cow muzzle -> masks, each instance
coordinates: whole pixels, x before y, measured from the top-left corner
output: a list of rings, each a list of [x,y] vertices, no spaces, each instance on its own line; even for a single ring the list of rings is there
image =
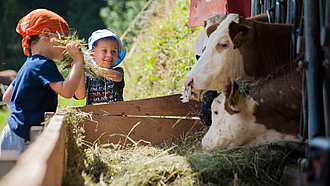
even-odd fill
[[[194,92],[193,89],[193,80],[192,78],[185,80],[185,91],[183,92],[181,97],[179,97],[183,99],[181,100],[183,103],[187,102],[192,99],[195,100],[196,100],[200,101],[201,95],[200,97],[201,93],[202,92]]]

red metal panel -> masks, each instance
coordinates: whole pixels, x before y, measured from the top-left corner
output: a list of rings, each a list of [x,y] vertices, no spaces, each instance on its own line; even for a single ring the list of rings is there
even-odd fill
[[[251,13],[251,1],[249,0],[191,0],[190,7],[190,13],[189,22],[188,26],[191,27],[201,26],[204,24],[204,20],[217,12],[220,13],[237,13],[245,17],[250,17]]]
[[[228,12],[231,13],[236,13],[244,17],[250,17],[251,15],[251,0],[227,0],[228,2]]]
[[[210,16],[216,13],[216,12],[221,13],[225,13],[226,11],[225,2],[228,0],[191,0],[190,7],[190,14],[188,27],[195,27],[204,25],[204,20]]]

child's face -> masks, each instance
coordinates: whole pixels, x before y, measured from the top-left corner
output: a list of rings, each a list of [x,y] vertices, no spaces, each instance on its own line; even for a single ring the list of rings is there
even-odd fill
[[[116,41],[110,40],[100,40],[94,50],[94,55],[92,56],[95,61],[100,67],[105,68],[109,68],[113,67],[116,62],[117,58],[119,54],[118,50],[119,50],[118,44]]]
[[[61,60],[63,57],[63,53],[65,49],[65,44],[60,42],[58,42],[64,40],[64,37],[67,37],[68,33],[65,33],[61,34],[58,32],[53,32],[50,34],[51,38],[53,38],[55,39],[50,41],[52,41],[53,49],[52,47],[53,55],[53,59],[56,60]]]

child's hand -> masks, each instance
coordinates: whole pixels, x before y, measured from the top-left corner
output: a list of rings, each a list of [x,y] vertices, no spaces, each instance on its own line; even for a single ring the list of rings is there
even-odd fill
[[[70,55],[73,60],[73,64],[75,62],[84,62],[84,58],[82,53],[79,47],[80,47],[80,43],[70,43],[66,45],[66,49]]]

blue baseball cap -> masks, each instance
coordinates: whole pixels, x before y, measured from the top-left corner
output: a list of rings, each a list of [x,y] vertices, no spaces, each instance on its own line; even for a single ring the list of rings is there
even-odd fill
[[[104,38],[111,37],[115,38],[118,42],[119,46],[119,54],[117,59],[116,62],[113,67],[114,67],[120,64],[125,57],[126,53],[126,49],[123,47],[122,43],[118,37],[112,32],[106,29],[101,29],[103,30],[98,30],[92,33],[92,34],[88,40],[88,46],[89,50],[92,50],[93,48],[93,44],[98,40]]]

